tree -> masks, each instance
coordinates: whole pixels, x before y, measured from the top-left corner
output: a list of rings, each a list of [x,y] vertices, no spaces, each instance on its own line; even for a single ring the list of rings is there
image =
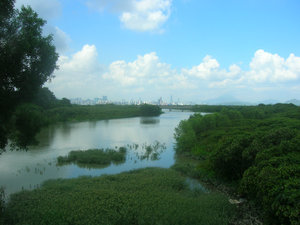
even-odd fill
[[[14,0],[1,0],[0,9],[0,61],[0,106],[1,110],[0,115],[0,148],[4,149],[7,144],[8,138],[12,130],[11,121],[13,113],[17,106],[23,103],[30,102],[44,83],[53,77],[52,73],[57,68],[56,64],[58,57],[53,44],[53,39],[51,35],[43,36],[42,29],[46,21],[38,17],[38,14],[29,7],[23,7],[19,10],[13,9]]]
[[[37,105],[43,108],[44,109],[48,109],[56,106],[58,101],[55,96],[53,92],[50,91],[47,87],[43,87],[38,90],[38,92],[32,102]]]

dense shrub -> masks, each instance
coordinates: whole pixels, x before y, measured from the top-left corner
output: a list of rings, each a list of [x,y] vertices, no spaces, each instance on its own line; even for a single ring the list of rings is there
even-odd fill
[[[162,112],[161,108],[159,106],[155,105],[144,104],[140,106],[141,117],[142,116],[159,116]]]
[[[265,149],[257,154],[257,155],[254,165],[249,168],[245,173],[241,181],[240,189],[242,193],[254,199],[262,204],[263,210],[265,213],[267,222],[271,224],[297,224],[300,220],[300,159],[300,141],[299,136],[287,141],[283,141],[279,144]]]
[[[188,120],[181,122],[175,131],[177,153],[183,153],[187,152],[202,160],[199,163],[199,174],[205,172],[201,165],[206,165],[204,169],[209,169],[213,171],[219,179],[224,180],[231,181],[235,183],[241,194],[255,201],[264,214],[264,219],[267,224],[282,224],[286,225],[291,224],[295,225],[299,224],[300,218],[300,132],[300,111],[299,107],[289,104],[277,104],[273,106],[269,105],[249,106],[245,107],[239,106],[219,107],[215,106],[216,113],[204,116],[193,116]],[[223,119],[224,117],[224,123],[216,121]]]

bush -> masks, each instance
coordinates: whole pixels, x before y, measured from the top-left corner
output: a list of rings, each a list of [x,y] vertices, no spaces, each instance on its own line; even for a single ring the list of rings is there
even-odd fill
[[[240,192],[254,199],[261,204],[266,220],[267,224],[291,224],[296,225],[300,220],[300,166],[300,151],[299,147],[300,145],[299,136],[287,141],[283,141],[279,146],[277,145],[258,153],[254,165],[246,171],[241,181]]]
[[[208,110],[215,110],[219,112],[205,116],[197,115],[191,116],[189,120],[181,122],[176,129],[175,133],[177,152],[181,154],[188,153],[194,158],[201,159],[198,169],[200,177],[205,177],[205,174],[210,174],[206,171],[212,171],[211,175],[215,174],[217,179],[230,181],[240,192],[244,196],[255,201],[262,210],[266,224],[275,224],[294,225],[299,224],[300,218],[300,145],[300,126],[299,107],[289,104],[275,104],[277,105],[241,106],[207,107]],[[190,168],[182,166],[178,166],[174,168],[188,173]]]

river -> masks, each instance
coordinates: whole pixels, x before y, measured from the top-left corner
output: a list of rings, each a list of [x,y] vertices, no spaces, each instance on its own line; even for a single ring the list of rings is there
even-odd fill
[[[38,146],[30,147],[28,151],[7,151],[0,156],[0,186],[4,186],[6,195],[25,189],[29,190],[40,186],[42,182],[49,179],[66,178],[73,178],[86,175],[97,176],[104,174],[114,174],[135,169],[147,167],[161,167],[168,168],[174,164],[174,130],[181,120],[188,119],[192,112],[170,111],[165,111],[165,113],[158,117],[140,117],[97,121],[81,122],[61,123],[44,128],[37,136],[39,142]],[[73,150],[83,150],[97,148],[117,148],[125,146],[128,149],[126,159],[124,163],[118,165],[114,164],[104,168],[85,168],[72,164],[61,166],[57,166],[57,157],[66,155]],[[158,157],[145,157],[145,146],[159,146],[157,149]]]

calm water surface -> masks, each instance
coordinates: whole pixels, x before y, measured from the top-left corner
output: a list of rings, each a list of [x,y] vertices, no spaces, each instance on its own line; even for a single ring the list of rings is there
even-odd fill
[[[64,178],[72,178],[84,175],[98,176],[104,174],[114,174],[134,169],[146,167],[163,167],[167,168],[174,164],[174,130],[181,120],[186,119],[192,114],[191,112],[167,111],[159,117],[143,118],[144,117],[100,121],[59,124],[45,128],[41,132],[38,136],[39,146],[31,147],[27,152],[21,151],[9,151],[0,155],[0,186],[4,186],[6,194],[10,194],[23,189],[32,189],[39,186],[42,182],[49,179]],[[79,167],[74,164],[59,166],[56,165],[56,157],[66,155],[73,150],[84,150],[94,148],[114,148],[123,146],[127,147],[128,151],[125,163],[117,165],[113,164],[105,168],[92,169]],[[142,161],[140,156],[144,154],[146,145],[152,145],[158,142],[163,146],[158,160],[144,159]],[[130,148],[135,144],[138,148]]]

